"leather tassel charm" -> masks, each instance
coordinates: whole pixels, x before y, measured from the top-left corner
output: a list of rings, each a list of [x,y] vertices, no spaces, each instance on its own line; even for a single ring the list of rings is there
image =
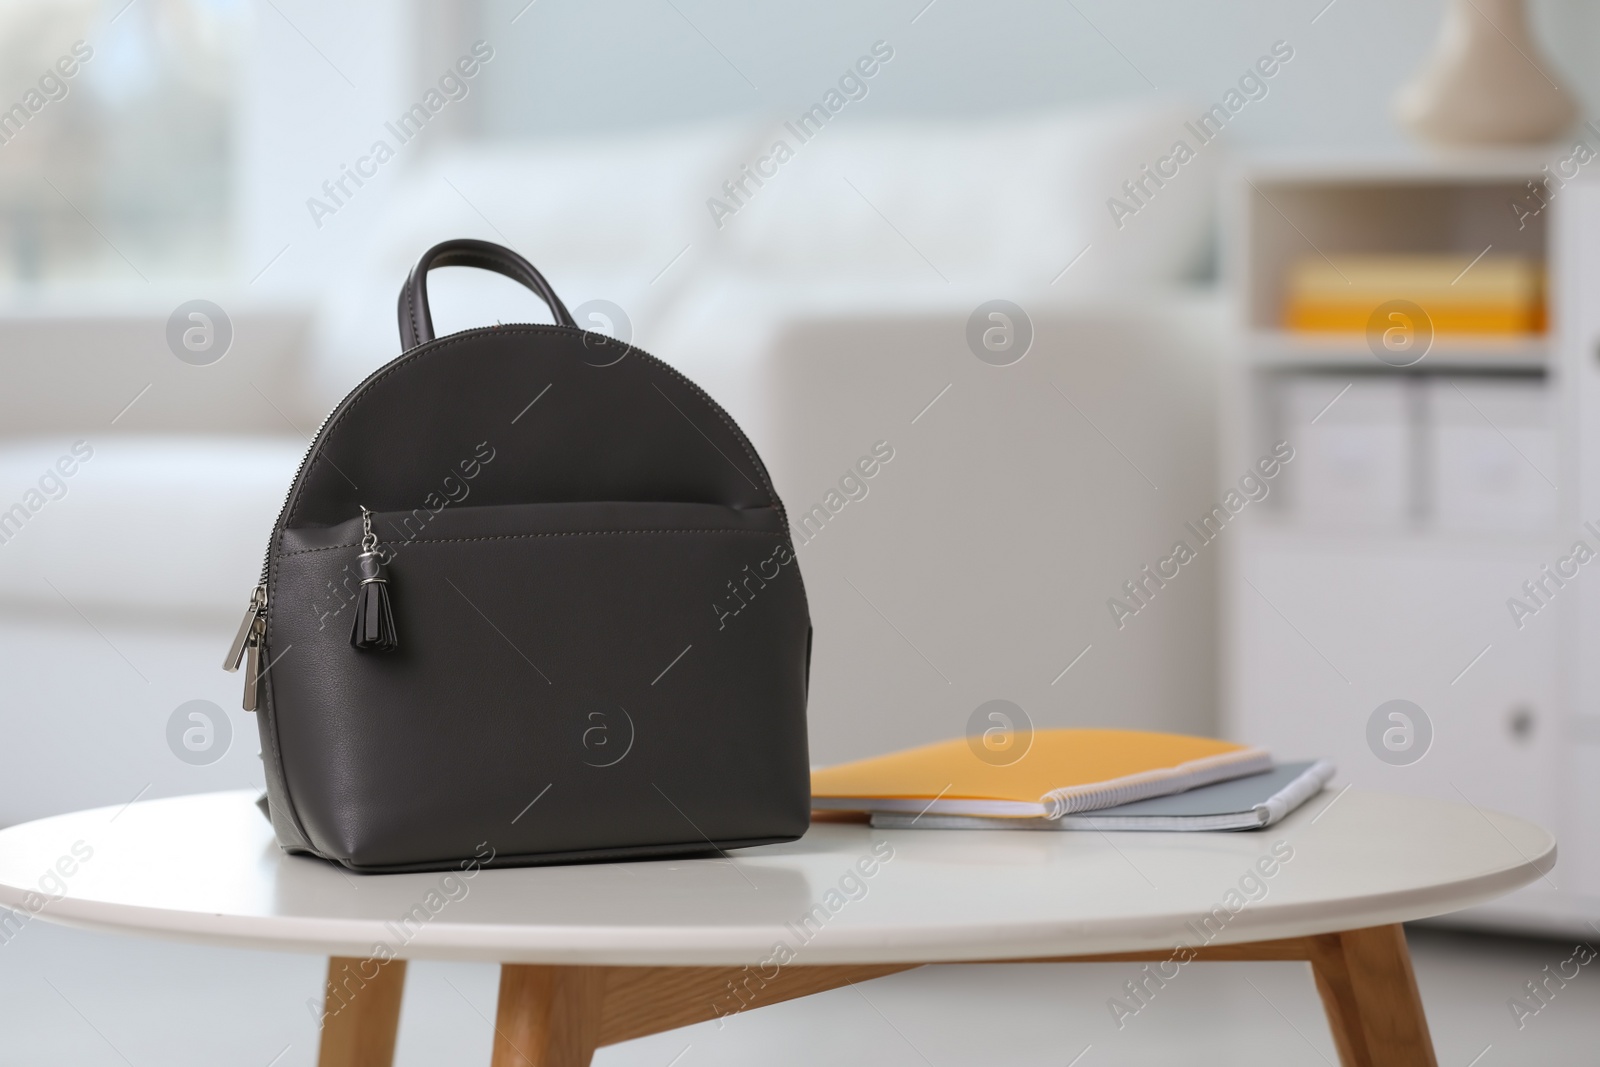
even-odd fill
[[[370,511],[362,507],[363,537],[357,564],[359,583],[350,643],[359,650],[387,651],[397,647],[398,639],[391,607],[389,590],[376,537],[372,530]]]

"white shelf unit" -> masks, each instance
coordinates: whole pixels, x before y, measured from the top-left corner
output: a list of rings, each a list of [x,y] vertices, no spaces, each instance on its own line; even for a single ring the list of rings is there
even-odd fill
[[[1235,304],[1235,361],[1224,393],[1223,480],[1231,485],[1280,439],[1297,450],[1264,503],[1247,508],[1229,527],[1223,557],[1222,720],[1229,736],[1266,745],[1282,758],[1332,757],[1343,783],[1467,802],[1535,819],[1557,833],[1563,859],[1550,877],[1503,900],[1450,917],[1455,922],[1558,934],[1592,933],[1600,905],[1600,656],[1580,654],[1600,646],[1600,558],[1554,592],[1519,628],[1507,603],[1582,539],[1600,553],[1600,537],[1579,522],[1600,517],[1600,371],[1594,356],[1600,316],[1600,188],[1570,183],[1537,214],[1520,219],[1511,206],[1561,153],[1546,157],[1506,156],[1323,165],[1305,161],[1244,165],[1229,184],[1224,217],[1224,269]],[[1384,253],[1477,254],[1535,256],[1546,265],[1550,332],[1514,337],[1438,336],[1425,359],[1408,368],[1392,368],[1373,355],[1364,336],[1290,334],[1282,328],[1286,278],[1297,258]],[[1427,755],[1408,765],[1386,764],[1368,747],[1368,719],[1393,698],[1415,702],[1433,724]]]

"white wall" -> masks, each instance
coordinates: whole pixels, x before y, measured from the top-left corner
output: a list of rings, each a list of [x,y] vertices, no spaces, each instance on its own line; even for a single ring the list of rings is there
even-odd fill
[[[810,103],[842,68],[878,37],[898,49],[892,74],[874,86],[871,107],[879,115],[970,116],[1165,92],[1212,103],[1277,39],[1289,41],[1298,55],[1267,99],[1242,114],[1233,138],[1241,146],[1396,146],[1404,140],[1388,113],[1390,97],[1437,38],[1444,0],[1183,0],[1077,0],[1072,4],[1036,0],[936,1],[819,0],[785,9],[693,0],[666,5],[653,0],[598,0],[580,5],[539,3],[510,25],[527,0],[484,0],[482,22],[487,32],[503,26],[519,61],[500,70],[486,90],[480,125],[485,134],[515,135],[588,131],[725,114],[786,114]],[[1536,31],[1585,100],[1600,100],[1600,69],[1594,61],[1600,10],[1586,0],[1533,0]]]

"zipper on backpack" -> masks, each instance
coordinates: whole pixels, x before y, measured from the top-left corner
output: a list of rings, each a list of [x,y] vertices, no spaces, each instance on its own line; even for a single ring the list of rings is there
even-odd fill
[[[242,709],[253,713],[258,709],[261,685],[261,665],[266,627],[267,593],[264,581],[256,587],[237,633],[222,665],[224,670],[235,673],[243,663],[245,670]]]

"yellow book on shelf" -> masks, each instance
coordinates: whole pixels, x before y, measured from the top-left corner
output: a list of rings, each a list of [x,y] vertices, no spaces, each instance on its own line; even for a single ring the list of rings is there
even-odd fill
[[[1011,739],[1027,748],[1015,762],[1002,763],[984,748],[984,738],[959,738],[812,771],[813,809],[1049,818],[1160,796],[1271,769],[1271,757],[1264,749],[1206,738],[1116,729],[1047,729]]]
[[[1527,257],[1511,255],[1498,256],[1394,254],[1305,258],[1294,264],[1287,279],[1286,328],[1306,332],[1363,332],[1380,305],[1396,300],[1410,301],[1423,309],[1435,333],[1511,334],[1541,332],[1546,327],[1543,275],[1538,263]]]

